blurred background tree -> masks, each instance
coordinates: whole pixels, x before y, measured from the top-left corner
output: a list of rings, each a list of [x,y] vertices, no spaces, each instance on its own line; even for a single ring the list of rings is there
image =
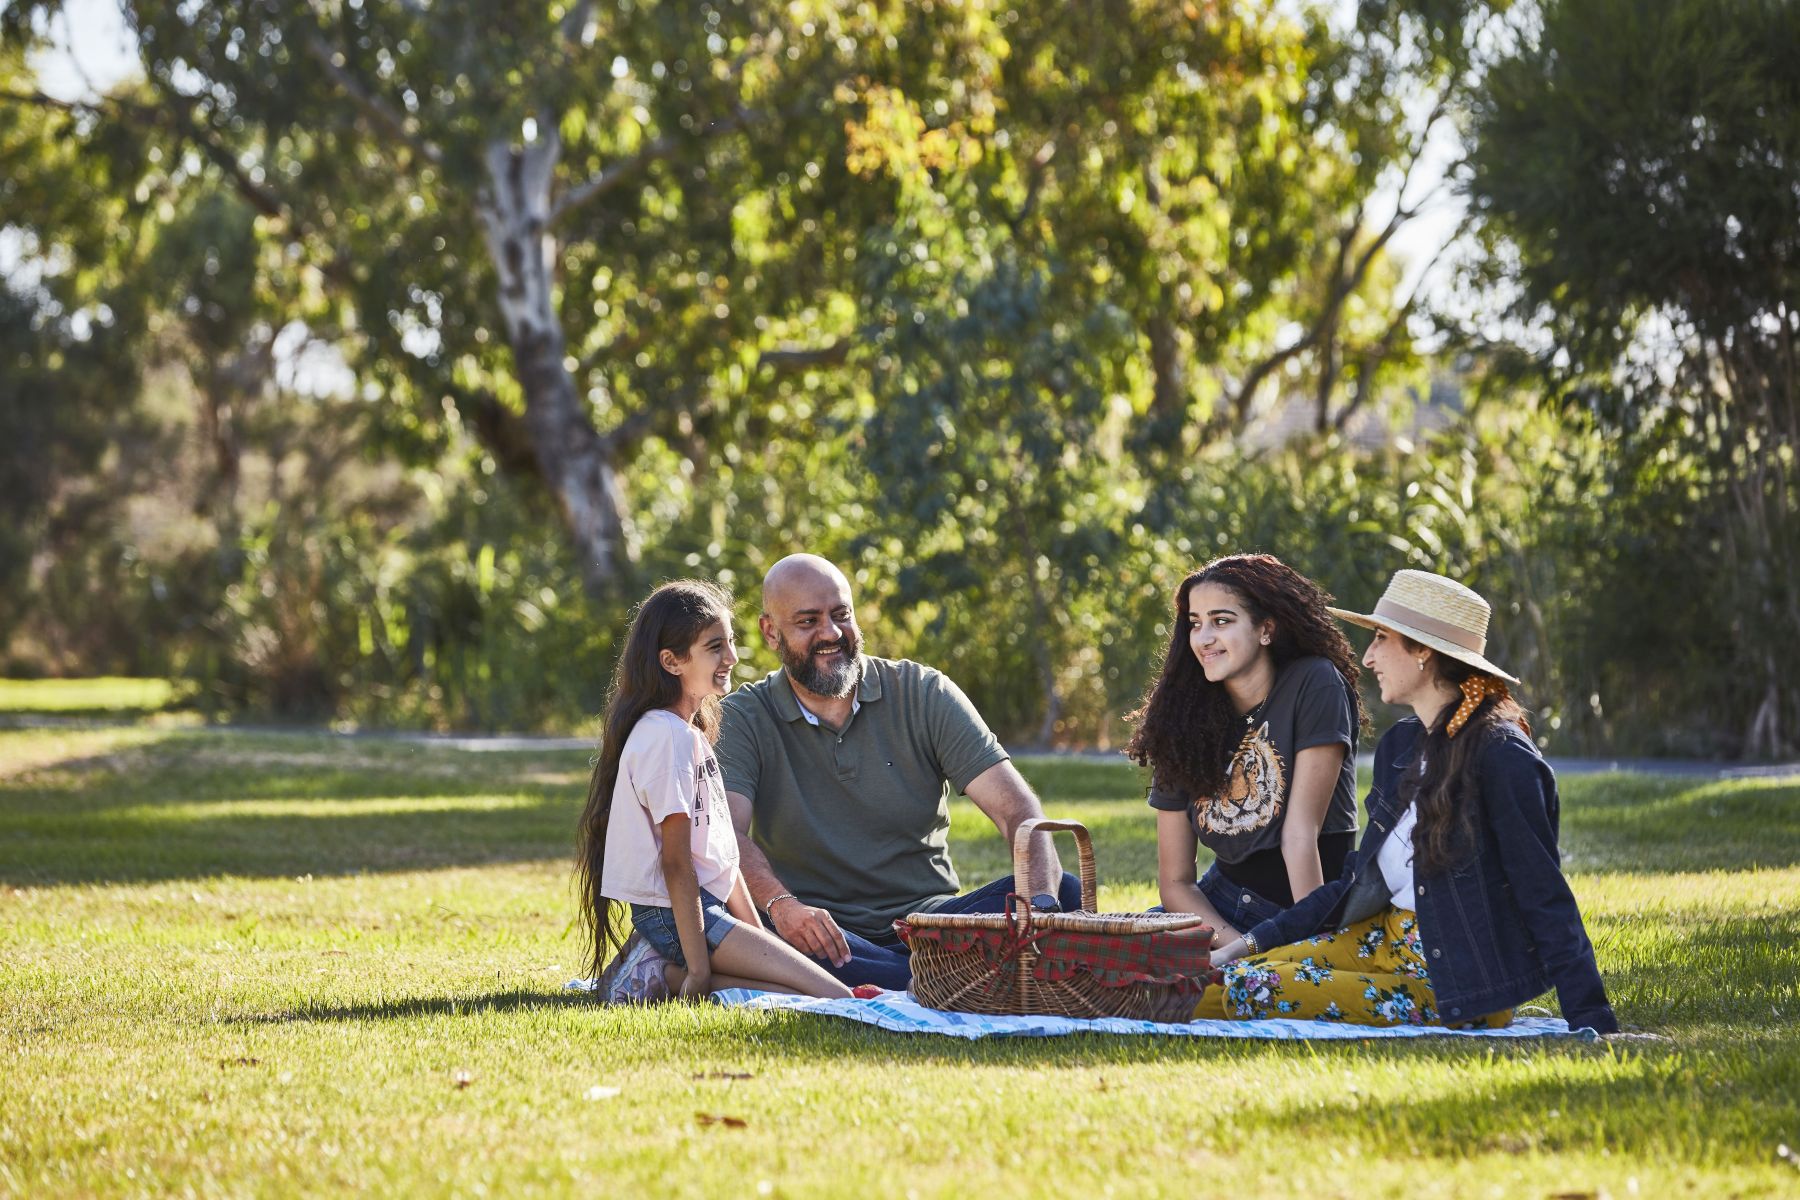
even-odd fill
[[[1655,9],[1403,0],[1338,5],[1180,0],[719,3],[125,3],[142,74],[81,98],[47,95],[32,69],[61,3],[0,7],[0,406],[9,526],[0,540],[0,627],[10,671],[186,674],[213,712],[444,728],[570,728],[596,709],[628,606],[658,577],[704,573],[736,588],[747,621],[766,565],[802,547],[836,557],[856,580],[871,650],[945,665],[1007,737],[1040,744],[1114,745],[1156,665],[1176,581],[1214,553],[1270,549],[1360,606],[1403,564],[1453,571],[1497,600],[1497,654],[1525,675],[1542,737],[1562,749],[1788,754],[1797,745],[1792,253],[1792,9],[1682,0]],[[1450,288],[1393,249],[1453,189],[1472,200]],[[1718,582],[1671,598],[1670,577]]]

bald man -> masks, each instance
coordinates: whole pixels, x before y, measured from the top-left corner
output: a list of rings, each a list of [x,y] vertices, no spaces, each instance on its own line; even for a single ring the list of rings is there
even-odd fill
[[[718,754],[739,842],[741,868],[754,899],[778,934],[844,982],[904,989],[910,981],[910,961],[891,924],[912,911],[1001,912],[1009,893],[1025,894],[1039,907],[1076,909],[1080,901],[1079,880],[1061,871],[1046,834],[1035,848],[1033,878],[1018,887],[1010,875],[962,896],[948,848],[948,790],[965,794],[994,823],[1008,846],[1020,821],[1043,814],[1038,800],[962,691],[942,673],[910,661],[864,656],[848,579],[830,561],[802,553],[778,561],[765,576],[760,632],[781,663],[780,669],[726,697]]]

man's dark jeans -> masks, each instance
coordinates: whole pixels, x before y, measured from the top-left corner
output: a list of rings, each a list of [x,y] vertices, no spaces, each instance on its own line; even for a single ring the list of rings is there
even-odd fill
[[[869,939],[845,929],[843,934],[852,957],[840,968],[823,959],[815,959],[824,969],[846,985],[874,984],[889,990],[904,990],[911,981],[910,956],[904,944],[890,931],[884,940]],[[1015,891],[1013,877],[1009,875],[945,902],[931,911],[941,914],[998,913],[1006,911],[1006,898]],[[1058,901],[1064,911],[1076,911],[1081,903],[1080,881],[1076,875],[1064,871],[1058,891]]]

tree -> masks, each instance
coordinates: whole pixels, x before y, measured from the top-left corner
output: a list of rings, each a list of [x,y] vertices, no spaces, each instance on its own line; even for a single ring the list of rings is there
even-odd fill
[[[251,3],[128,3],[146,75],[144,94],[92,106],[96,118],[174,133],[217,167],[258,215],[264,236],[314,268],[313,282],[342,305],[352,361],[388,395],[410,404],[403,421],[430,439],[448,407],[481,434],[504,466],[537,477],[553,499],[592,590],[603,591],[634,551],[622,470],[646,433],[676,430],[709,393],[709,372],[755,334],[758,256],[735,243],[743,193],[766,182],[778,195],[759,237],[806,204],[814,173],[782,152],[807,148],[799,124],[829,118],[845,58],[885,43],[884,19],[869,6],[719,3],[688,6],[505,3],[377,4],[346,0]],[[18,44],[56,2],[11,5],[0,22]]]
[[[1665,660],[1684,668],[1659,682],[1671,697],[1705,677],[1724,686],[1693,691],[1688,701],[1741,728],[1740,753],[1773,755],[1800,745],[1800,698],[1793,647],[1800,644],[1800,372],[1795,353],[1800,304],[1800,86],[1791,66],[1800,47],[1800,11],[1790,4],[1680,0],[1655,6],[1599,0],[1543,5],[1541,31],[1492,69],[1474,113],[1471,194],[1496,259],[1516,275],[1515,320],[1547,334],[1534,348],[1544,374],[1562,394],[1591,408],[1623,442],[1619,490],[1662,513],[1661,554],[1634,553],[1625,527],[1616,544],[1618,570],[1674,572],[1705,585],[1668,593],[1629,624],[1648,644],[1675,642]],[[1716,655],[1734,664],[1728,673],[1706,660]],[[1686,495],[1673,515],[1666,501]]]

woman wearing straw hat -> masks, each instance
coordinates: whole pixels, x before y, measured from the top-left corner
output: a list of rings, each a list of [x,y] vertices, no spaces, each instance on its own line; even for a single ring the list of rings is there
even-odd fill
[[[1362,719],[1353,649],[1327,612],[1328,596],[1311,581],[1267,553],[1217,558],[1185,579],[1175,593],[1173,630],[1160,675],[1149,693],[1127,752],[1153,771],[1149,804],[1158,810],[1158,877],[1161,902],[1168,910],[1202,914],[1218,931],[1221,944],[1339,875],[1356,837],[1355,750]],[[1196,879],[1197,846],[1204,843],[1215,858],[1203,877]]]
[[[1208,989],[1194,1015],[1215,1018],[1300,1017],[1368,1024],[1507,1024],[1515,1007],[1554,986],[1569,1025],[1609,1033],[1618,1030],[1574,896],[1560,870],[1557,840],[1559,808],[1555,777],[1531,740],[1524,714],[1506,687],[1519,681],[1484,658],[1490,607],[1477,593],[1442,575],[1402,569],[1369,615],[1333,609],[1333,615],[1376,632],[1362,663],[1377,677],[1383,701],[1414,709],[1378,742],[1364,838],[1340,878],[1224,946],[1213,958],[1225,971],[1223,984]]]

